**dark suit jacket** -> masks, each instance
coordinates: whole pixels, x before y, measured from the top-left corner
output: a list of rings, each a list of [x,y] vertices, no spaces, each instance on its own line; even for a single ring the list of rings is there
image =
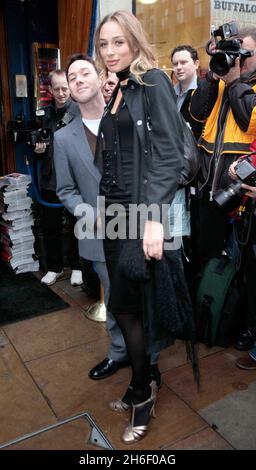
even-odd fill
[[[194,135],[197,141],[201,135],[203,127],[203,123],[201,122],[196,121],[191,115],[189,110],[191,97],[193,90],[189,90],[181,107],[180,111],[182,114],[186,122],[189,122],[190,125]]]

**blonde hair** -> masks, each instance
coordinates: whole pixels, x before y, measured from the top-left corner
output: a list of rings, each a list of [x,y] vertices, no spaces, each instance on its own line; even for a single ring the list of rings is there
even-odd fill
[[[107,69],[101,57],[100,50],[100,32],[103,25],[108,22],[112,21],[116,21],[119,25],[124,33],[130,48],[136,56],[130,65],[130,71],[137,79],[139,83],[144,83],[141,77],[145,72],[157,66],[157,63],[141,24],[137,18],[132,14],[126,11],[117,11],[104,17],[96,30],[94,38],[96,63],[98,67],[105,70],[107,75]]]

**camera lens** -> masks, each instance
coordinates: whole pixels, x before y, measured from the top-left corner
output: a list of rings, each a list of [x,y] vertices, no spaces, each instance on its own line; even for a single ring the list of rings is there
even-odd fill
[[[244,190],[241,186],[242,182],[236,181],[222,191],[215,195],[213,199],[220,207],[230,210],[234,209],[239,203],[242,195],[243,195],[245,191]]]
[[[233,55],[229,55],[224,52],[219,51],[221,52],[216,52],[212,57],[210,61],[210,70],[220,76],[226,75],[229,71],[232,66],[234,66],[235,61],[235,57]]]
[[[50,131],[47,127],[46,129],[41,129],[40,134],[42,139],[45,140],[49,138],[50,136]]]

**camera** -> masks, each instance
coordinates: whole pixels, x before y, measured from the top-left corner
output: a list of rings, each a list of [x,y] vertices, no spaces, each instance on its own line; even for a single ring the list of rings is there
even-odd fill
[[[51,141],[52,137],[52,130],[48,128],[41,128],[36,130],[35,130],[30,133],[28,141],[28,144],[34,146],[38,143],[44,143],[48,146]]]
[[[236,181],[222,191],[215,195],[213,199],[220,207],[224,207],[229,206],[239,198],[243,196],[246,191],[242,187],[242,183],[255,187],[256,185],[256,168],[250,156],[246,156],[239,159],[236,168],[236,174],[240,181]]]
[[[215,45],[216,51],[211,51],[210,48],[211,40],[207,43],[206,47],[206,51],[208,55],[212,56],[209,66],[211,71],[215,73],[220,76],[226,75],[229,71],[235,64],[236,57],[240,57],[240,63],[241,65],[246,58],[253,56],[254,52],[246,50],[241,47],[243,40],[238,38],[230,39],[230,37],[238,35],[238,30],[237,25],[235,21],[223,24],[217,29],[212,31],[211,33],[215,40]],[[219,36],[221,39],[216,41]]]
[[[223,39],[222,40],[230,38],[232,36],[238,35],[238,31],[237,24],[235,21],[231,21],[230,23],[226,23],[220,26],[218,29],[214,30],[211,31],[212,36],[216,37],[220,37]]]

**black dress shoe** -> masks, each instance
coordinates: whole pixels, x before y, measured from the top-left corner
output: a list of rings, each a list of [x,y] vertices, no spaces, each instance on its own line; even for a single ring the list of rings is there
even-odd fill
[[[252,327],[245,330],[240,334],[236,341],[234,345],[234,349],[235,348],[242,351],[246,351],[254,347],[254,343],[256,340],[256,327]]]
[[[157,364],[151,364],[150,367],[150,380],[156,382],[156,384],[159,390],[161,387],[161,374],[160,372]]]
[[[125,367],[129,365],[128,361],[117,362],[112,360],[107,357],[93,368],[90,370],[88,375],[91,379],[96,380],[104,379],[117,372],[120,368]]]

